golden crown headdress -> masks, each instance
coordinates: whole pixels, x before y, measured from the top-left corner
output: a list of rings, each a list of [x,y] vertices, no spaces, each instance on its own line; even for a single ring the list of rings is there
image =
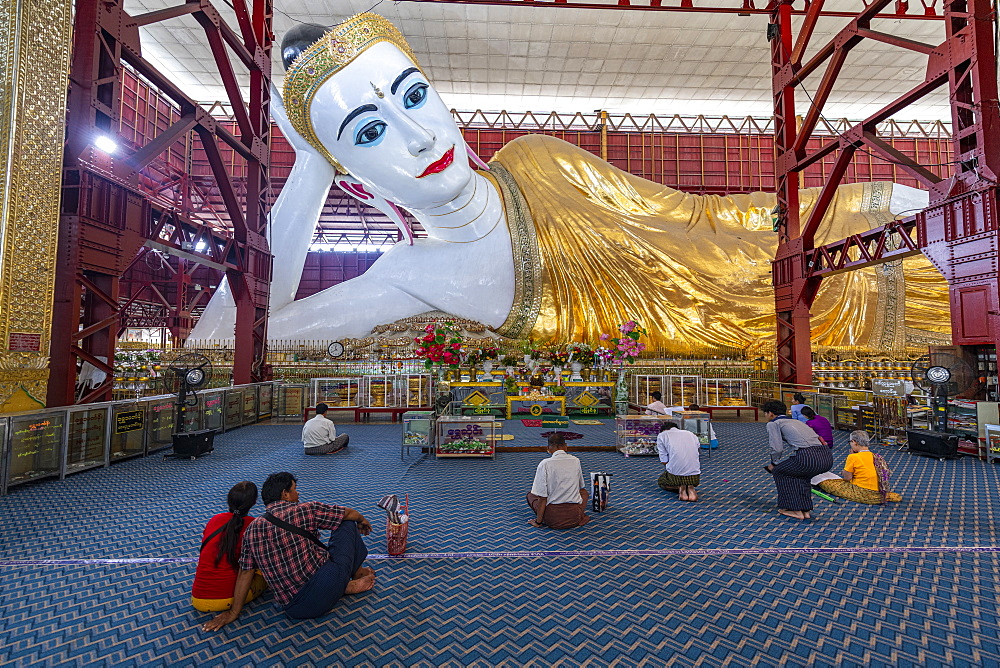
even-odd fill
[[[283,95],[287,116],[293,127],[307,142],[315,148],[340,172],[348,173],[322,144],[315,133],[310,116],[311,103],[317,91],[328,79],[370,47],[379,42],[389,42],[401,50],[415,65],[419,66],[403,35],[385,17],[369,12],[365,12],[354,16],[332,28],[299,55],[288,69],[283,83]]]

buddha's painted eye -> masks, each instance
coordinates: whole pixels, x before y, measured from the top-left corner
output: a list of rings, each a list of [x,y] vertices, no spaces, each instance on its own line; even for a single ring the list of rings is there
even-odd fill
[[[361,146],[373,146],[380,142],[384,135],[387,125],[384,121],[378,120],[372,120],[361,127],[357,132],[355,136],[355,144]]]
[[[428,84],[420,82],[410,87],[406,92],[404,96],[404,107],[408,109],[418,108],[423,105],[427,97]]]

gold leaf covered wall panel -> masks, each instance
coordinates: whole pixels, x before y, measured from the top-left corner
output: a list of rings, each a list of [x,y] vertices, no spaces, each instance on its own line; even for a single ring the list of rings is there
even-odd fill
[[[47,379],[61,184],[61,174],[67,93],[67,78],[72,36],[72,0],[0,0],[0,406],[4,411],[32,407],[30,398],[44,402]]]

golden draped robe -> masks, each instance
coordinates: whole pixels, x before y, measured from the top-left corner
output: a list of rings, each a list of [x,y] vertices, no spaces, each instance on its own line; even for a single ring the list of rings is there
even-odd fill
[[[623,172],[582,149],[547,135],[527,135],[511,141],[492,158],[490,174],[501,188],[513,243],[516,278],[514,307],[498,332],[506,336],[549,342],[581,341],[597,343],[600,333],[616,334],[619,324],[632,318],[649,331],[649,347],[675,353],[708,353],[773,345],[775,326],[771,264],[777,244],[771,217],[776,195],[763,193],[724,196],[688,194]],[[811,311],[814,347],[846,347],[887,353],[934,342],[946,342],[950,333],[947,283],[922,255],[826,278]],[[892,183],[842,185],[815,238],[818,245],[887,223]],[[820,189],[801,190],[801,216],[806,220]]]

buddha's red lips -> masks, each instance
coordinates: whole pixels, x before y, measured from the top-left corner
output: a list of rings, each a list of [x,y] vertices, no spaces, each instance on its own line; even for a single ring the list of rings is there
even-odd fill
[[[452,147],[438,160],[429,165],[417,178],[422,178],[429,175],[439,173],[448,168],[452,163],[454,159],[454,147]]]

